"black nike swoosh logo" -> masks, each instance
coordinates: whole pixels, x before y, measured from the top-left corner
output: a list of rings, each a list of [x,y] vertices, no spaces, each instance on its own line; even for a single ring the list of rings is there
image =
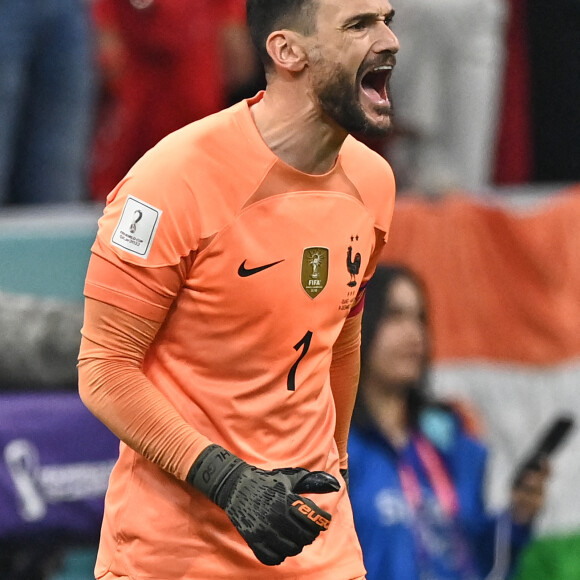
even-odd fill
[[[253,268],[245,268],[246,260],[243,261],[239,267],[238,272],[239,277],[247,277],[253,275],[269,268],[284,261],[283,259],[268,264]]]

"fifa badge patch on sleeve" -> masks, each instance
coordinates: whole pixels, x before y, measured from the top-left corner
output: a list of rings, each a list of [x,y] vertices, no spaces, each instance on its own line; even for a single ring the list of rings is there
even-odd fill
[[[128,196],[120,218],[114,232],[111,240],[112,244],[130,253],[145,259],[148,257],[159,222],[162,211],[132,196]]]

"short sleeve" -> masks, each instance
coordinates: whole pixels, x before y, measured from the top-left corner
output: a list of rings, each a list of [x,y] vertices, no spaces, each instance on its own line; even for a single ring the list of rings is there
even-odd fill
[[[177,264],[181,259],[197,249],[199,241],[200,224],[198,207],[194,196],[185,177],[185,172],[181,172],[179,164],[165,159],[167,151],[159,152],[155,148],[144,156],[108,197],[103,216],[99,221],[99,229],[93,252],[113,252],[123,261],[150,268]]]
[[[144,304],[159,305],[162,310],[167,308],[180,290],[186,271],[184,265],[193,256],[199,245],[200,220],[196,200],[178,163],[154,148],[139,162],[109,196],[103,215],[99,221],[98,233],[92,248],[93,255],[85,284],[85,295],[125,309],[148,318],[159,319],[159,314],[152,316],[150,307],[142,308]]]

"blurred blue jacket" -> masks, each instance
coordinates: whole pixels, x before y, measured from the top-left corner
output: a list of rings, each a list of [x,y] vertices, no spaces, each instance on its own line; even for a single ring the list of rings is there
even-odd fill
[[[421,412],[418,430],[436,450],[453,484],[458,502],[458,510],[453,522],[444,516],[419,458],[413,437],[405,449],[397,451],[375,426],[367,414],[359,415],[352,427],[349,442],[350,493],[356,528],[361,544],[369,580],[479,580],[487,577],[499,580],[509,577],[518,554],[530,539],[530,526],[518,526],[511,521],[508,512],[496,515],[489,514],[485,509],[484,492],[487,450],[481,442],[467,434],[459,416],[451,410],[429,407]],[[427,516],[417,517],[406,499],[398,469],[401,461],[412,468],[421,487],[422,502],[420,511]],[[452,563],[464,557],[465,562],[457,566]]]

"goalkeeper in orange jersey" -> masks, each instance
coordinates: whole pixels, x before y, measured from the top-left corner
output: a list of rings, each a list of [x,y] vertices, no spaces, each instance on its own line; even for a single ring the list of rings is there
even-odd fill
[[[89,263],[85,289],[85,317],[79,364],[80,395],[87,406],[122,440],[119,459],[110,478],[95,577],[169,580],[235,578],[361,579],[365,574],[344,478],[347,467],[346,443],[358,379],[360,328],[364,291],[388,234],[396,190],[388,162],[350,135],[385,135],[391,124],[389,80],[399,46],[390,26],[394,12],[388,0],[247,0],[247,22],[266,70],[266,91],[175,132],[148,152],[109,195]]]

